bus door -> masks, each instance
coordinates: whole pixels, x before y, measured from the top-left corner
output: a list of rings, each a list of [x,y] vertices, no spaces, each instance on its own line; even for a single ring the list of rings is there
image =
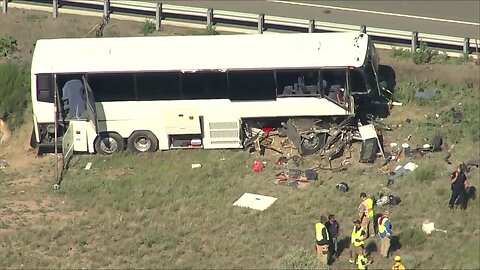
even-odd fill
[[[88,124],[87,136],[89,152],[94,152],[94,141],[97,136],[99,132],[98,127],[98,121],[95,101],[93,93],[91,88],[89,85],[87,80],[85,76],[82,76],[82,81],[84,85],[85,92],[86,108],[86,113]]]
[[[82,81],[84,85],[85,93],[86,107],[87,115],[87,119],[95,133],[98,133],[98,122],[95,102],[92,90],[91,89],[85,76],[82,76]]]

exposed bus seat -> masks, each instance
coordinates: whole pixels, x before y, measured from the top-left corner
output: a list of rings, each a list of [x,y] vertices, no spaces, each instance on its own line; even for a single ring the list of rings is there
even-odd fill
[[[293,86],[285,86],[283,91],[283,95],[293,95]]]
[[[69,81],[65,83],[64,87],[62,89],[63,99],[68,101],[68,112],[67,117],[71,119],[75,118],[79,119],[83,114],[86,110],[85,91],[83,84],[80,80],[75,79]]]
[[[305,86],[305,88],[303,92],[305,94],[318,94],[318,89],[317,85],[309,85]]]

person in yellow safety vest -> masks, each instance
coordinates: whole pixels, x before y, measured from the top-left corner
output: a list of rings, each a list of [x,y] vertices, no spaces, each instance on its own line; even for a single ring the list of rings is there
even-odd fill
[[[354,223],[355,224],[352,231],[351,238],[351,242],[353,246],[353,247],[350,251],[350,263],[355,263],[356,257],[360,254],[362,254],[364,247],[364,241],[366,238],[366,234],[361,225],[361,221],[359,220],[355,220]]]
[[[316,240],[316,249],[317,257],[321,263],[326,264],[328,263],[328,255],[329,243],[330,237],[327,229],[324,224],[328,221],[327,220],[325,216],[321,216],[320,218],[320,222],[319,222],[315,224]]]
[[[371,221],[373,219],[374,215],[373,206],[374,206],[373,201],[371,198],[367,197],[366,192],[361,192],[360,197],[361,202],[358,208],[359,219],[361,220],[363,229],[366,231],[367,238],[370,236],[374,236],[374,234],[370,234],[370,226],[373,225]]]
[[[369,261],[365,254],[365,250],[363,250],[361,254],[359,254],[356,261],[357,267],[358,270],[366,270],[368,269],[368,265],[372,263],[373,262]]]
[[[391,270],[405,270],[405,266],[401,263],[401,257],[399,256],[395,256],[394,261],[395,259],[395,263],[392,267]]]
[[[394,233],[392,229],[391,223],[388,217],[389,215],[389,211],[385,211],[383,215],[378,219],[379,231],[379,237],[381,238],[380,251],[381,256],[385,258],[388,257],[389,253],[391,239],[394,235]]]

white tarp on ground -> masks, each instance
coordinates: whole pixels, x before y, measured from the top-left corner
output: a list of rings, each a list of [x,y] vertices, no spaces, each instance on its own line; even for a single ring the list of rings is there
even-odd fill
[[[269,196],[262,195],[249,193],[244,193],[240,198],[236,200],[233,204],[235,206],[245,207],[261,211],[265,210],[277,200],[277,198]]]

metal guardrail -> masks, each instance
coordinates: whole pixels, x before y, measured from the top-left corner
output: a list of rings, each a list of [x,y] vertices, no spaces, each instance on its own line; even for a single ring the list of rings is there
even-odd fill
[[[58,16],[58,9],[64,7],[97,10],[103,10],[103,14],[108,17],[112,14],[121,13],[132,15],[142,15],[156,18],[157,31],[161,28],[162,21],[169,20],[180,20],[203,24],[207,27],[213,27],[221,25],[228,25],[231,30],[235,27],[236,31],[252,32],[252,28],[257,28],[257,33],[283,31],[306,32],[326,32],[359,31],[367,32],[375,42],[396,46],[407,46],[412,50],[416,50],[422,41],[427,43],[428,47],[438,50],[453,51],[453,55],[473,55],[477,57],[480,49],[479,40],[467,37],[463,38],[405,31],[335,23],[323,22],[312,20],[274,16],[266,14],[255,14],[176,5],[163,4],[159,2],[150,2],[119,0],[23,0],[24,3],[40,3],[53,5],[53,17]],[[7,12],[7,0],[3,0],[3,12]],[[21,2],[15,0],[12,2]]]

